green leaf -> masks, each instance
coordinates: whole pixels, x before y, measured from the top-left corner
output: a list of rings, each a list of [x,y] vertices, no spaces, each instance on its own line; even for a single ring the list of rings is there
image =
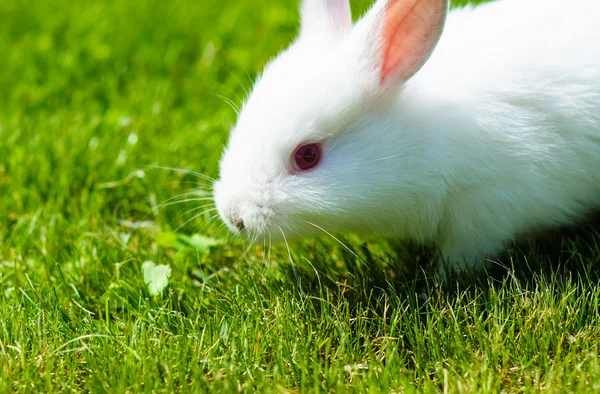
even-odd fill
[[[159,246],[176,249],[180,251],[188,249],[193,249],[198,250],[203,253],[208,251],[212,247],[224,244],[225,240],[216,239],[197,234],[193,234],[192,236],[171,232],[162,232],[157,234],[156,235],[156,241]]]
[[[185,242],[191,247],[199,250],[203,252],[207,251],[211,247],[220,245],[224,244],[224,241],[203,236],[199,234],[195,234],[190,237],[185,237]]]
[[[164,290],[169,284],[169,279],[171,275],[171,268],[167,265],[156,265],[154,262],[148,261],[143,263],[142,269],[144,280],[147,286],[149,291],[152,296],[156,296],[161,295]]]

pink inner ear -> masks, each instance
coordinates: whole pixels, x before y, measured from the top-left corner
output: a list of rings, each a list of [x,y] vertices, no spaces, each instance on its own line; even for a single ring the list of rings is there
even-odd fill
[[[389,0],[385,13],[382,35],[382,42],[383,56],[380,82],[382,85],[388,81],[390,77],[404,81],[411,77],[426,61],[436,45],[443,26],[446,9],[446,0]]]

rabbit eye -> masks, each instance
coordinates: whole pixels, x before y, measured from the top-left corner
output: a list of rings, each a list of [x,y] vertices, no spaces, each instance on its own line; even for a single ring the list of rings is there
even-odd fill
[[[313,169],[319,164],[321,159],[322,153],[322,149],[320,145],[321,144],[313,143],[303,145],[299,146],[294,153],[292,158],[294,163],[294,168],[298,171],[305,171]]]

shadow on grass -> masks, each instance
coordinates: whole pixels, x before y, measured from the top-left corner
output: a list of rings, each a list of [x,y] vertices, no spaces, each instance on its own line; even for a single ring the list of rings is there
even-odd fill
[[[407,245],[401,248],[379,248],[378,243],[359,243],[346,239],[340,239],[346,247],[339,247],[334,254],[336,266],[327,265],[327,261],[319,261],[319,256],[329,256],[330,245],[320,241],[300,252],[311,255],[310,263],[300,264],[286,264],[282,268],[301,291],[318,297],[324,287],[332,292],[340,294],[352,304],[370,304],[375,307],[390,297],[396,296],[416,307],[421,307],[431,301],[434,294],[442,296],[458,296],[464,293],[475,293],[484,294],[489,290],[502,288],[509,282],[516,283],[521,289],[533,291],[539,288],[542,283],[555,283],[578,282],[600,285],[600,214],[594,214],[588,220],[576,226],[560,228],[540,233],[533,237],[528,237],[512,244],[485,269],[475,272],[463,272],[450,274],[446,281],[441,281],[437,274],[432,251],[427,248],[414,245]]]

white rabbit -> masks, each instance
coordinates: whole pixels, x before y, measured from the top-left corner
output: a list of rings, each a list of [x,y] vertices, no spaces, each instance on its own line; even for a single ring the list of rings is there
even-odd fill
[[[302,26],[298,39],[266,67],[244,106],[221,161],[220,179],[215,185],[215,201],[221,217],[233,231],[257,239],[281,240],[342,231],[371,234],[437,246],[440,261],[451,261],[453,268],[477,267],[521,233],[573,222],[600,205],[600,0],[505,0],[450,11],[447,22],[448,0],[379,0],[359,22],[352,24],[348,0],[305,0],[301,8]]]

